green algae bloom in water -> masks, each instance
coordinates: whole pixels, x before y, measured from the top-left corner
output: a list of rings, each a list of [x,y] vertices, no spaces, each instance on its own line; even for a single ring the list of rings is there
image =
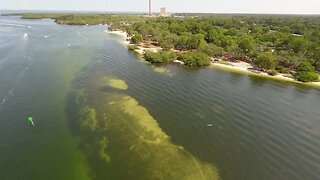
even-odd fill
[[[140,105],[137,100],[130,96],[123,94],[108,94],[108,101],[115,102],[107,108],[111,110],[110,112],[116,112],[116,114],[112,114],[113,119],[110,119],[114,127],[123,127],[121,129],[116,130],[117,135],[127,140],[122,142],[130,149],[125,153],[137,164],[147,164],[148,168],[144,171],[145,177],[152,177],[156,179],[197,179],[201,180],[210,179],[214,180],[219,179],[218,171],[214,165],[202,161],[198,159],[192,154],[181,146],[172,143],[169,136],[161,129],[156,119],[153,118],[146,108]],[[132,168],[133,170],[135,165],[131,164]]]
[[[81,123],[80,126],[82,127],[86,127],[90,129],[92,131],[96,130],[98,125],[97,126],[98,122],[98,121],[96,117],[96,113],[95,109],[90,108],[86,107],[85,107],[80,110],[80,114],[82,118],[80,119]]]
[[[173,75],[174,77],[174,73],[171,72],[168,68],[168,67],[161,65],[151,65],[150,67],[152,68],[154,72],[168,76],[172,77]]]
[[[88,100],[80,101],[79,113],[80,117],[79,127],[84,130],[82,134],[86,139],[83,145],[85,151],[90,154],[93,161],[98,163],[93,163],[94,169],[99,168],[106,169],[102,172],[96,171],[98,179],[118,178],[124,179],[135,176],[138,179],[170,179],[185,180],[192,179],[204,180],[209,179],[215,180],[219,179],[219,174],[217,169],[214,165],[201,160],[181,146],[173,143],[170,138],[160,127],[157,120],[151,115],[147,109],[143,106],[134,98],[124,93],[100,91],[101,86],[108,86],[120,90],[124,90],[128,88],[126,82],[120,79],[108,77],[104,77],[99,80],[95,79],[90,87],[80,87],[79,89],[84,88],[81,94],[76,94],[75,100],[83,98]],[[101,92],[97,93],[91,94],[91,92]]]
[[[122,79],[112,78],[106,78],[105,81],[106,79],[106,84],[111,87],[117,89],[124,90],[128,89],[128,86],[125,81],[121,80]]]

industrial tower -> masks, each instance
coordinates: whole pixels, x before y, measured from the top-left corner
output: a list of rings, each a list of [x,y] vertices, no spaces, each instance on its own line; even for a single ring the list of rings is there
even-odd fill
[[[149,0],[149,14],[151,17],[152,13],[151,11],[153,10],[151,10],[152,8],[152,6],[151,2],[152,4],[151,0]]]

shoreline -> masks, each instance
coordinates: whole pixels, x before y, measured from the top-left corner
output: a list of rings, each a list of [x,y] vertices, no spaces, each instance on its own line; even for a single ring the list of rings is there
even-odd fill
[[[156,53],[157,52],[163,49],[160,47],[155,46],[151,47],[145,47],[143,43],[138,45],[139,44],[131,44],[130,42],[130,38],[125,31],[118,30],[116,31],[112,31],[106,30],[105,32],[109,34],[113,34],[119,36],[121,39],[121,44],[123,44],[127,46],[130,45],[136,46],[138,48],[133,51],[140,55],[143,55],[145,51],[151,51]]]
[[[292,83],[309,86],[320,88],[320,82],[312,82],[306,83],[298,81],[292,78],[286,77],[282,74],[279,74],[275,76],[268,75],[267,73],[257,73],[249,71],[249,70],[242,67],[229,65],[224,64],[217,62],[216,63],[212,63],[209,67],[211,68],[220,70],[230,72],[247,75],[252,76],[254,76],[268,79],[286,82]]]
[[[128,36],[126,32],[120,30],[116,31],[112,31],[106,30],[105,32],[109,34],[117,35],[117,36],[121,37],[121,42],[127,45],[131,44],[130,43],[127,39],[128,39]]]
[[[307,83],[301,82],[289,77],[286,77],[286,74],[278,73],[277,75],[273,76],[261,71],[262,72],[253,72],[247,69],[249,68],[253,68],[254,67],[250,64],[243,61],[233,62],[220,60],[217,62],[213,62],[213,59],[217,59],[212,57],[211,58],[212,62],[209,66],[209,67],[220,70],[242,74],[264,78],[281,81],[293,83],[303,85],[315,87],[320,88],[320,82],[309,82]],[[139,55],[143,55],[146,50],[149,50],[155,52],[157,52],[162,49],[159,47],[146,48],[141,45],[133,44],[130,43],[129,38],[126,32],[121,30],[113,31],[106,30],[105,32],[119,36],[121,39],[121,43],[127,46],[130,45],[134,45],[138,48],[133,51]],[[181,66],[181,62],[175,62],[175,60],[173,60],[173,62]]]

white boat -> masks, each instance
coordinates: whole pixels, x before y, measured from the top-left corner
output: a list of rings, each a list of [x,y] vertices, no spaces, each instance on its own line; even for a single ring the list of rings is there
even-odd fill
[[[27,33],[24,33],[24,36],[25,38],[29,36],[28,35]]]
[[[208,126],[206,127],[212,127],[214,125],[211,123],[206,125]]]
[[[174,63],[178,63],[179,64],[184,65],[185,63],[179,60],[173,60]]]
[[[4,98],[0,104],[2,105],[3,104],[6,102],[6,98]]]

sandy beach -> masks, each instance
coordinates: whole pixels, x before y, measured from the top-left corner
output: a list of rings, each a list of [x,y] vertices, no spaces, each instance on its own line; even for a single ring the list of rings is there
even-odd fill
[[[141,44],[142,45],[137,45],[137,49],[134,51],[141,55],[142,55],[146,52],[144,51],[151,51],[155,53],[156,53],[162,50],[162,48],[160,47],[155,46],[147,47],[145,46],[147,45]]]
[[[226,71],[238,73],[243,74],[252,75],[254,76],[267,78],[277,80],[289,82],[311,86],[318,87],[320,87],[320,82],[315,82],[305,83],[301,82],[289,77],[288,78],[286,74],[282,74],[280,73],[274,76],[268,75],[267,73],[263,72],[253,72],[247,69],[254,67],[250,64],[242,61],[235,62],[222,61],[218,62],[215,62],[211,64],[211,67],[215,69],[218,69]]]
[[[104,31],[110,34],[113,34],[118,36],[121,37],[121,43],[126,44],[124,45],[129,45],[130,43],[128,40],[128,36],[126,32],[122,31],[111,31],[108,30]]]
[[[134,45],[138,48],[135,50],[133,50],[137,53],[141,55],[142,55],[146,52],[144,51],[151,51],[156,53],[157,52],[161,50],[162,50],[162,48],[157,46],[155,46],[147,47],[147,45],[142,43],[143,44],[138,45],[134,44],[130,44],[130,40],[129,42],[130,37],[128,36],[126,32],[122,31],[107,31],[109,30],[105,31],[110,34],[114,34],[119,36],[120,38],[121,36],[121,41],[119,41],[123,44],[127,46],[128,45]]]

